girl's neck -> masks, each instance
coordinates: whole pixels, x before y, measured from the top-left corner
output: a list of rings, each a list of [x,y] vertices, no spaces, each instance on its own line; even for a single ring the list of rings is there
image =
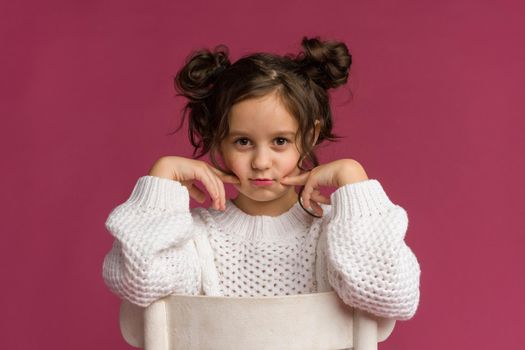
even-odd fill
[[[237,208],[250,215],[255,215],[278,216],[288,211],[292,207],[293,207],[298,200],[298,195],[292,186],[289,191],[284,195],[271,201],[256,201],[246,196],[239,192],[237,197],[232,201]]]

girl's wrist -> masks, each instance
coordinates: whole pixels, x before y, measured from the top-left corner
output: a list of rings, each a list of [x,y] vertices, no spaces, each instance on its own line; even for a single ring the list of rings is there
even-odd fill
[[[161,158],[154,163],[150,170],[148,175],[152,176],[161,177],[159,178],[173,179],[171,173],[171,172],[167,166],[166,167],[166,162],[161,159],[163,158]]]
[[[345,164],[338,173],[337,180],[337,187],[341,187],[350,184],[367,180],[369,179],[363,167],[357,161],[353,160],[348,160],[350,161],[345,163]]]

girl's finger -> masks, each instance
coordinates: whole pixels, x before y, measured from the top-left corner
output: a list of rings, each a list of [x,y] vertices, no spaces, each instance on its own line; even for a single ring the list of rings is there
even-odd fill
[[[197,187],[196,185],[192,184],[188,190],[191,197],[198,201],[198,202],[202,204],[205,200],[206,196],[204,192]]]
[[[220,170],[214,167],[210,166],[210,169],[224,182],[238,184],[240,184],[240,180],[235,176],[226,174]]]
[[[225,193],[224,184],[220,178],[221,177],[217,176],[213,171],[209,173],[211,174],[211,175],[215,180],[217,184],[217,188],[219,189],[219,202],[218,200],[219,205],[218,210],[223,210],[221,209],[225,208]]]
[[[224,182],[234,184],[240,184],[240,180],[235,176],[222,174],[221,179]]]
[[[214,173],[210,171],[209,174],[210,177],[215,184],[217,192],[217,196],[214,201],[214,206],[216,210],[220,210],[222,207],[222,203],[224,195],[222,192],[221,188],[222,186],[222,182]]]
[[[314,177],[310,177],[309,176],[308,181],[304,186],[301,194],[302,196],[304,205],[308,208],[309,207],[311,207],[310,200],[313,192],[317,189],[318,185],[316,181],[315,176]]]
[[[280,182],[283,184],[290,185],[301,185],[305,184],[308,178],[309,178],[310,172],[305,172],[305,173],[298,175],[292,176],[288,176],[281,178]]]
[[[301,194],[301,199],[303,204],[306,209],[311,209],[310,199],[312,190],[310,187],[304,186],[302,191]]]
[[[311,203],[314,210],[314,214],[319,215],[317,216],[322,216],[323,214],[323,210],[321,206],[316,202],[312,200],[309,202]]]
[[[221,207],[224,211],[226,207],[226,195],[225,191],[224,182],[226,182],[240,184],[240,183],[239,179],[235,176],[228,175],[217,169],[211,166],[210,165],[210,169],[214,175],[216,177],[221,194]]]
[[[302,195],[299,200],[301,201],[303,208],[310,212],[311,213],[316,216],[322,216],[323,214],[323,210],[321,206],[316,202],[312,199],[310,199],[309,204],[309,206],[305,205],[302,199]]]
[[[185,181],[181,181],[181,183],[187,190],[191,198],[193,198],[200,203],[203,203],[205,199],[205,195],[193,182],[193,180],[189,180]]]
[[[211,200],[216,202],[216,201],[219,196],[219,191],[216,183],[213,179],[209,173],[202,168],[198,167],[195,171],[195,178],[204,184],[205,187],[210,196]]]
[[[319,203],[327,204],[331,204],[331,200],[328,198],[319,193],[319,192],[317,189],[313,191],[311,197],[312,199]]]

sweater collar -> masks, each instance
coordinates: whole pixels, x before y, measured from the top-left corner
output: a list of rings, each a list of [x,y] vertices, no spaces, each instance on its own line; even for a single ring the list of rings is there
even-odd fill
[[[257,215],[252,215],[240,210],[230,199],[226,199],[226,208],[225,212],[212,209],[210,211],[219,225],[221,229],[225,234],[235,236],[242,240],[274,241],[293,240],[299,235],[306,235],[307,228],[311,225],[313,217],[303,210],[298,201],[285,212],[277,216]]]

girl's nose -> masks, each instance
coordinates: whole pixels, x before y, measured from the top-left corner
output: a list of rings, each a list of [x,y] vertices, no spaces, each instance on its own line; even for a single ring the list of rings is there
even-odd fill
[[[252,160],[252,164],[251,164],[253,169],[261,169],[261,170],[270,168],[272,163],[271,156],[268,151],[262,150],[258,150],[254,155],[253,159]]]

